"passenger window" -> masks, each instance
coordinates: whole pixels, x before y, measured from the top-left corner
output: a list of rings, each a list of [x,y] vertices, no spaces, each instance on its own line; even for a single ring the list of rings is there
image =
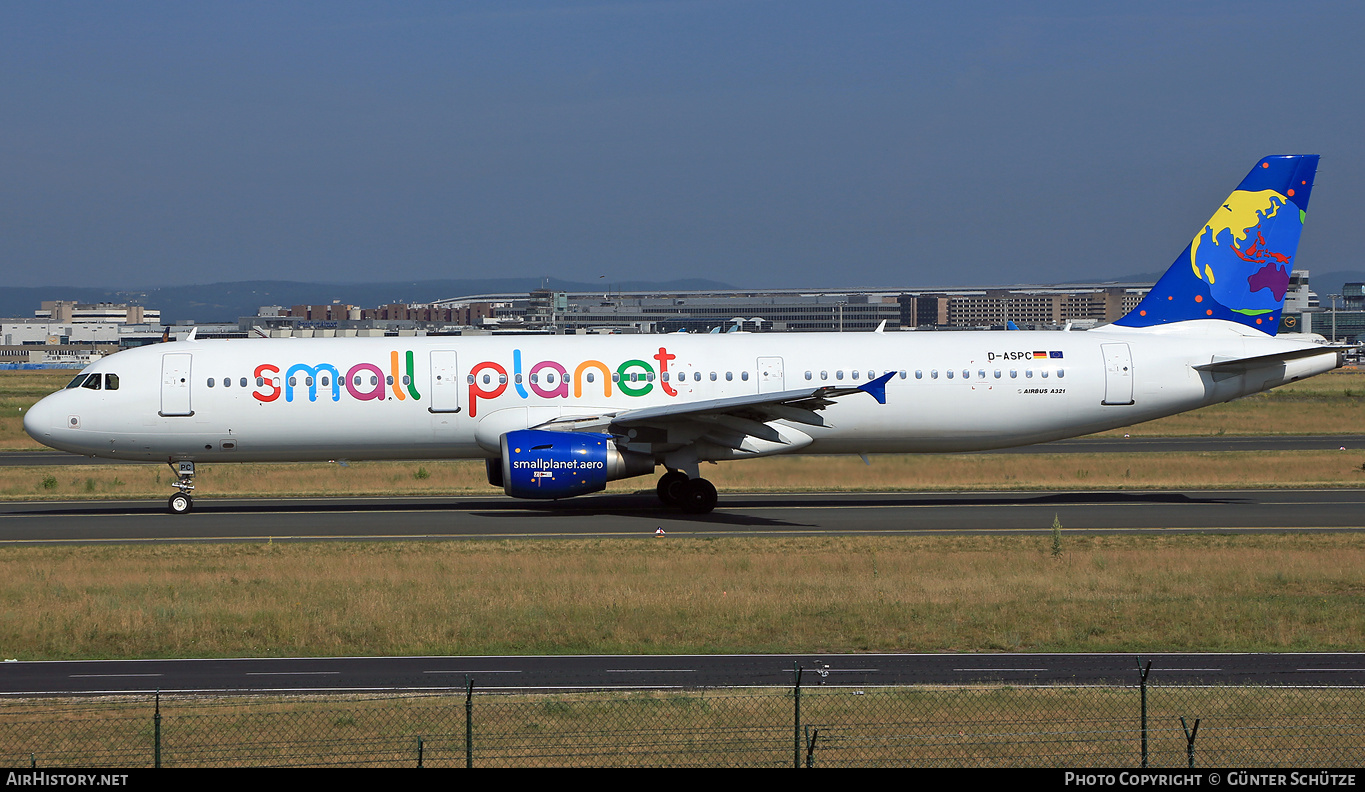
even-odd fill
[[[117,390],[119,387],[119,378],[117,374],[109,373],[105,375],[105,390]]]
[[[939,375],[937,370],[931,370],[931,379],[937,379]]]
[[[823,370],[820,373],[820,379],[823,380],[827,380],[828,378],[828,372]]]
[[[982,379],[986,379],[986,374],[985,370],[979,370],[978,373],[978,378]]]
[[[1033,373],[1031,369],[1029,370],[1025,370],[1025,377],[1028,378],[1032,378],[1033,374]]]
[[[856,370],[851,371],[851,376],[853,380],[858,380],[860,376],[860,372]]]
[[[1010,377],[1013,378],[1017,378],[1017,370],[1011,370],[1010,373]]]
[[[1064,369],[1059,369],[1058,368],[1057,373],[1058,378],[1063,378],[1065,375]]]
[[[215,385],[215,379],[213,378],[208,378],[207,383],[208,388],[213,388]]]
[[[231,386],[231,378],[226,378],[226,376],[223,380],[223,387],[227,388]]]
[[[749,377],[749,372],[745,371],[741,373],[741,379],[744,381],[748,381]]]
[[[594,372],[590,371],[586,373],[586,378],[587,382],[591,383],[595,381],[595,377]]]
[[[917,379],[921,379],[923,378],[923,374],[922,370],[916,370],[915,373],[915,378]]]
[[[393,377],[390,375],[386,377],[386,385],[393,385]],[[472,385],[475,381],[473,375],[469,375],[469,381]],[[485,381],[487,381],[487,375],[485,375]],[[293,384],[292,377],[291,379],[291,385]]]
[[[320,385],[327,388],[330,384],[330,378],[325,376],[321,378]]]
[[[1002,376],[1001,370],[995,370],[994,373],[994,377],[998,379]]]
[[[260,377],[256,377],[256,387],[264,387],[264,378]]]
[[[945,373],[947,374],[947,378],[952,379],[954,378],[955,374],[954,370],[949,370]]]
[[[310,376],[305,378],[305,385],[309,387],[314,387],[314,378]]]
[[[1040,373],[1043,378],[1048,378],[1049,374],[1048,370],[1042,370]]]
[[[82,386],[84,388],[94,390],[101,390],[101,378],[99,374],[91,374],[86,380]]]
[[[239,381],[239,387],[248,387],[248,381],[246,377],[241,377]]]
[[[843,380],[844,376],[844,372],[841,370],[836,370],[835,376],[836,380]]]
[[[73,389],[81,386],[81,385],[88,375],[84,373],[80,373],[66,386],[66,389]]]
[[[733,381],[733,373],[728,371],[725,373],[725,377],[726,381]]]
[[[907,377],[907,373],[904,369],[899,372],[900,379],[906,379]]]
[[[804,374],[804,378],[809,381],[810,380],[812,380],[813,376],[811,371],[806,371]]]
[[[711,381],[715,381],[717,380],[717,376],[716,372],[710,372],[710,373],[709,377]]]

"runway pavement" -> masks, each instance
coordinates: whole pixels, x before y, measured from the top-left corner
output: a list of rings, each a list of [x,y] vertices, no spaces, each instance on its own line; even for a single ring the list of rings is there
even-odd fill
[[[793,686],[796,666],[802,667],[802,687],[864,687],[894,685],[1014,684],[1021,685],[1137,685],[1139,663],[1153,663],[1149,683],[1159,685],[1276,685],[1357,686],[1365,683],[1365,654],[979,654],[544,656],[478,657],[311,658],[16,662],[0,663],[0,696],[83,694],[217,692],[324,693],[427,689],[460,689],[471,679],[477,691],[680,689]]]
[[[652,492],[588,496],[559,502],[520,501],[501,497],[276,499],[197,499],[194,513],[174,517],[161,501],[16,502],[0,504],[0,545],[87,543],[489,539],[607,537],[651,537],[662,527],[666,537],[955,534],[1049,532],[1055,516],[1069,532],[1276,531],[1356,531],[1365,527],[1365,489],[1048,492],[724,494],[715,513],[691,516],[661,506]]]

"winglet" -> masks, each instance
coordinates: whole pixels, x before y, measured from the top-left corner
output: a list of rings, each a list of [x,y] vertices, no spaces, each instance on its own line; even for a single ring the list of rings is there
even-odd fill
[[[873,396],[879,403],[884,405],[886,401],[885,387],[887,382],[895,376],[896,372],[892,371],[878,378],[858,387],[858,390],[866,392]]]

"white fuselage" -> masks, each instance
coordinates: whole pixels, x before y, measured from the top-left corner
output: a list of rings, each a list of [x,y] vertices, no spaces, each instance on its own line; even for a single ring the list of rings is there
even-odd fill
[[[45,397],[25,416],[25,430],[45,445],[79,454],[130,460],[237,461],[497,457],[499,435],[554,420],[759,393],[831,386],[855,387],[892,370],[883,405],[864,392],[843,396],[820,412],[826,425],[785,424],[810,442],[755,448],[749,457],[790,451],[819,454],[972,451],[1037,443],[1128,425],[1228,400],[1333,369],[1340,363],[1335,349],[1231,372],[1196,371],[1195,366],[1313,347],[1313,340],[1270,337],[1227,322],[1201,320],[1136,331],[1112,326],[1085,332],[909,332],[844,334],[766,334],[278,339],[178,342],[127,350],[94,363],[85,372],[116,375],[118,389],[75,387]],[[661,462],[671,439],[656,437],[637,446]]]

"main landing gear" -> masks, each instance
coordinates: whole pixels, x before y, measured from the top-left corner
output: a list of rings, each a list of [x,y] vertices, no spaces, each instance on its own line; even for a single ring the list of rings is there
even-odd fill
[[[177,476],[177,480],[174,485],[179,491],[168,499],[168,509],[173,514],[185,514],[191,511],[193,507],[193,501],[190,493],[194,490],[193,478],[195,472],[194,461],[182,461],[178,462],[168,463]]]
[[[659,498],[665,505],[678,507],[683,511],[690,514],[703,514],[711,512],[717,504],[718,496],[714,485],[702,478],[690,478],[684,471],[672,470],[660,477],[656,490]]]

